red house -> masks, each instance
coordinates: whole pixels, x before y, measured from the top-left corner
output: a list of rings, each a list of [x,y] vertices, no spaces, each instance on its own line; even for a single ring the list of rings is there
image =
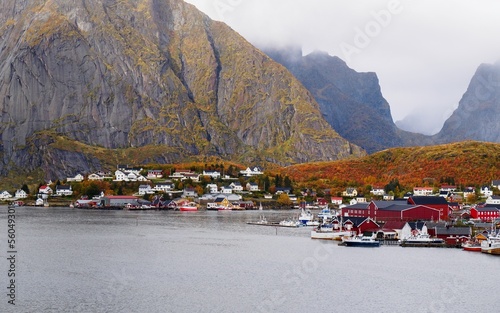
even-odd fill
[[[376,229],[380,227],[380,226],[377,222],[370,218],[356,217],[349,217],[351,218],[344,219],[343,222],[343,226],[344,230],[350,230],[358,234],[362,234],[366,231]]]
[[[407,204],[406,201],[371,201],[368,205],[361,203],[355,205],[344,207],[342,210],[342,215],[344,218],[349,217],[359,217],[370,218],[378,222],[399,221],[428,220],[432,220],[436,221],[440,220],[440,210],[428,206],[411,204]]]
[[[470,209],[470,217],[474,219],[479,219],[484,222],[491,222],[491,221],[499,218],[500,216],[500,211],[496,206],[492,206],[486,205],[484,206],[477,206],[473,208]]]
[[[446,199],[442,197],[436,196],[413,196],[408,199],[408,204],[418,205],[422,205],[428,207],[438,210],[440,214],[439,220],[449,220],[450,210],[449,205]]]

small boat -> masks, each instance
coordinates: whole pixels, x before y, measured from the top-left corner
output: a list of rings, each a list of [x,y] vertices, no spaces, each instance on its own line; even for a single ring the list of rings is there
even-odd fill
[[[462,245],[463,250],[466,251],[477,252],[481,252],[481,243],[478,241],[474,240],[471,240],[464,242]]]
[[[219,211],[232,211],[232,207],[228,206],[220,206],[216,209]]]
[[[378,247],[380,246],[380,242],[376,240],[375,240],[374,236],[355,236],[357,237],[346,238],[342,238],[342,241],[345,246],[352,247]]]
[[[307,223],[313,221],[314,219],[314,214],[310,211],[309,210],[305,211],[303,208],[301,212],[298,219],[302,225],[307,225]]]
[[[8,208],[20,207],[25,205],[23,201],[19,200],[15,200],[17,201],[14,201],[8,204]]]
[[[298,221],[297,220],[293,220],[289,219],[290,220],[284,220],[279,222],[279,226],[284,227],[299,227],[301,223]]]
[[[352,235],[351,231],[335,230],[333,229],[333,225],[328,223],[323,223],[313,230],[311,232],[311,239],[317,239],[336,240],[340,240],[344,237]]]
[[[330,209],[329,208],[325,208],[319,213],[318,214],[318,218],[323,219],[329,219],[333,218],[333,214],[332,214]]]
[[[179,207],[180,212],[181,211],[188,212],[193,211],[197,211],[198,209],[198,208],[195,203],[187,203],[189,204],[184,204]]]
[[[490,236],[487,240],[483,240],[481,243],[481,252],[484,253],[495,255],[500,255],[500,233],[494,236]]]
[[[260,201],[259,206],[259,210],[262,211],[263,209],[262,203]]]
[[[432,247],[441,246],[445,244],[445,240],[440,238],[431,237],[427,231],[427,227],[424,225],[421,231],[415,230],[412,235],[399,241],[401,246],[414,246],[412,247],[423,246]]]

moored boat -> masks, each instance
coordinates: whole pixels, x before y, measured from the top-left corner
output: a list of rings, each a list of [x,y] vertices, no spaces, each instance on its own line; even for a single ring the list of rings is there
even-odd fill
[[[306,212],[303,208],[301,212],[298,219],[302,225],[307,225],[307,223],[312,221],[314,220],[314,216],[312,212],[308,210]]]
[[[354,237],[348,238],[343,238],[342,241],[345,246],[352,247],[378,247],[380,246],[380,242],[376,240],[375,240],[373,236],[358,236]]]
[[[329,208],[325,208],[319,213],[318,214],[318,218],[323,219],[331,219],[333,218],[333,214],[332,214],[330,209]]]
[[[182,211],[186,212],[187,211],[197,211],[198,209],[198,207],[193,205],[184,205],[180,206],[179,210]]]
[[[427,231],[427,227],[424,225],[421,231],[416,231],[410,236],[401,240],[399,245],[404,246],[416,247],[420,246],[427,247],[435,247],[445,245],[444,239],[433,237],[430,236]]]
[[[465,251],[477,252],[481,252],[481,243],[477,241],[473,240],[471,240],[464,242],[462,245],[462,249]]]
[[[482,241],[481,246],[481,252],[484,253],[495,255],[500,255],[500,235],[498,234],[495,236],[491,236],[486,240]]]

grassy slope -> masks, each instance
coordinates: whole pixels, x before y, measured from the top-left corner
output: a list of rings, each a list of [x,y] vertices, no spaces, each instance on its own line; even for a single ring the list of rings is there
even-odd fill
[[[327,188],[343,188],[349,185],[354,186],[370,185],[375,186],[384,186],[397,177],[403,186],[411,187],[434,183],[439,184],[442,178],[450,177],[454,178],[456,184],[467,186],[478,186],[491,183],[491,180],[500,178],[500,144],[469,141],[436,146],[400,148],[388,149],[360,159],[339,161],[304,164],[287,167],[284,172],[300,185],[306,185]]]

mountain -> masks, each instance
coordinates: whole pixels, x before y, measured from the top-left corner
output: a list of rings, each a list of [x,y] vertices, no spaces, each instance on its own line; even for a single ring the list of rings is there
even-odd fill
[[[254,163],[266,161],[281,164],[337,159],[363,155],[364,151],[341,137],[322,116],[318,105],[312,96],[292,74],[250,44],[225,24],[213,21],[194,7],[180,0],[5,0],[0,15],[0,176],[41,171],[46,178],[63,178],[78,172],[88,172],[100,169],[102,163],[81,146],[122,151],[120,160],[126,163],[130,148],[154,146],[155,155],[144,155],[142,161],[171,163],[191,157],[214,156]]]
[[[467,90],[460,101],[458,107],[450,117],[444,124],[441,130],[434,138],[436,142],[449,142],[465,140],[473,140],[495,142],[500,142],[500,102],[500,63],[494,64],[483,64],[479,66],[471,80]]]
[[[302,57],[302,50],[296,47],[276,48],[264,47],[263,51],[276,61],[288,68],[304,85],[313,95],[319,104],[322,113],[327,121],[340,135],[371,153],[392,147],[426,144],[430,144],[429,138],[422,135],[401,130],[394,124],[388,102],[383,98],[376,73],[359,73],[348,67],[344,61],[337,57],[331,56],[324,52],[315,52]]]

